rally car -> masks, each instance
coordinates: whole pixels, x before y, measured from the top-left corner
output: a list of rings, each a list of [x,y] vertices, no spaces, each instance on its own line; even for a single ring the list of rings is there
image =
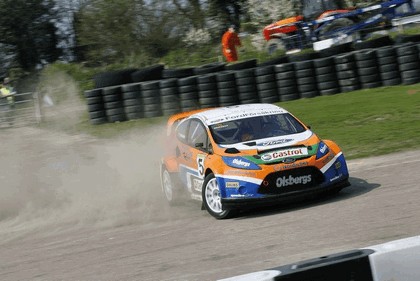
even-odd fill
[[[328,191],[338,191],[349,185],[349,173],[343,153],[336,143],[330,140],[322,140],[308,127],[286,110],[273,104],[246,104],[234,106],[199,110],[181,113],[169,117],[167,125],[167,141],[165,147],[166,152],[161,162],[161,182],[163,193],[171,204],[186,197],[202,201],[203,206],[214,218],[223,219],[232,216],[237,210],[261,204],[265,205],[288,201]]]

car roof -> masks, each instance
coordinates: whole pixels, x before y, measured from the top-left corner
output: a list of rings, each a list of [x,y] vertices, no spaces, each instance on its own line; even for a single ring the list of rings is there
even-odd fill
[[[258,103],[254,104],[247,104],[231,106],[216,108],[203,111],[191,115],[192,118],[198,118],[202,120],[207,126],[223,122],[253,117],[269,115],[278,114],[288,113],[288,111],[278,106],[271,104],[267,104]]]

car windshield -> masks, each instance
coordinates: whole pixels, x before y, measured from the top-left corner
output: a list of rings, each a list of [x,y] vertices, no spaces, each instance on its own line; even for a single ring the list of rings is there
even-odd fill
[[[253,117],[235,120],[220,123],[210,126],[210,130],[214,140],[217,144],[224,145],[252,141],[265,138],[289,135],[303,132],[305,129],[303,125],[299,122],[289,113],[281,114]]]

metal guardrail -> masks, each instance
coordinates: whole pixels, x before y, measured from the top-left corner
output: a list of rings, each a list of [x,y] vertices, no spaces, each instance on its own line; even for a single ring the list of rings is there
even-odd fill
[[[394,27],[398,27],[398,29],[402,30],[404,25],[415,23],[420,23],[420,14],[417,14],[413,15],[400,18],[397,18],[392,20],[392,24]]]

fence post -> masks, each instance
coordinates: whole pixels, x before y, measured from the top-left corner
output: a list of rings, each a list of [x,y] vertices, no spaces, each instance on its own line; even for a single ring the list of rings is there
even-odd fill
[[[34,92],[33,95],[35,111],[35,117],[38,124],[39,124],[43,121],[42,106],[42,100],[40,97],[40,93],[38,92]]]

